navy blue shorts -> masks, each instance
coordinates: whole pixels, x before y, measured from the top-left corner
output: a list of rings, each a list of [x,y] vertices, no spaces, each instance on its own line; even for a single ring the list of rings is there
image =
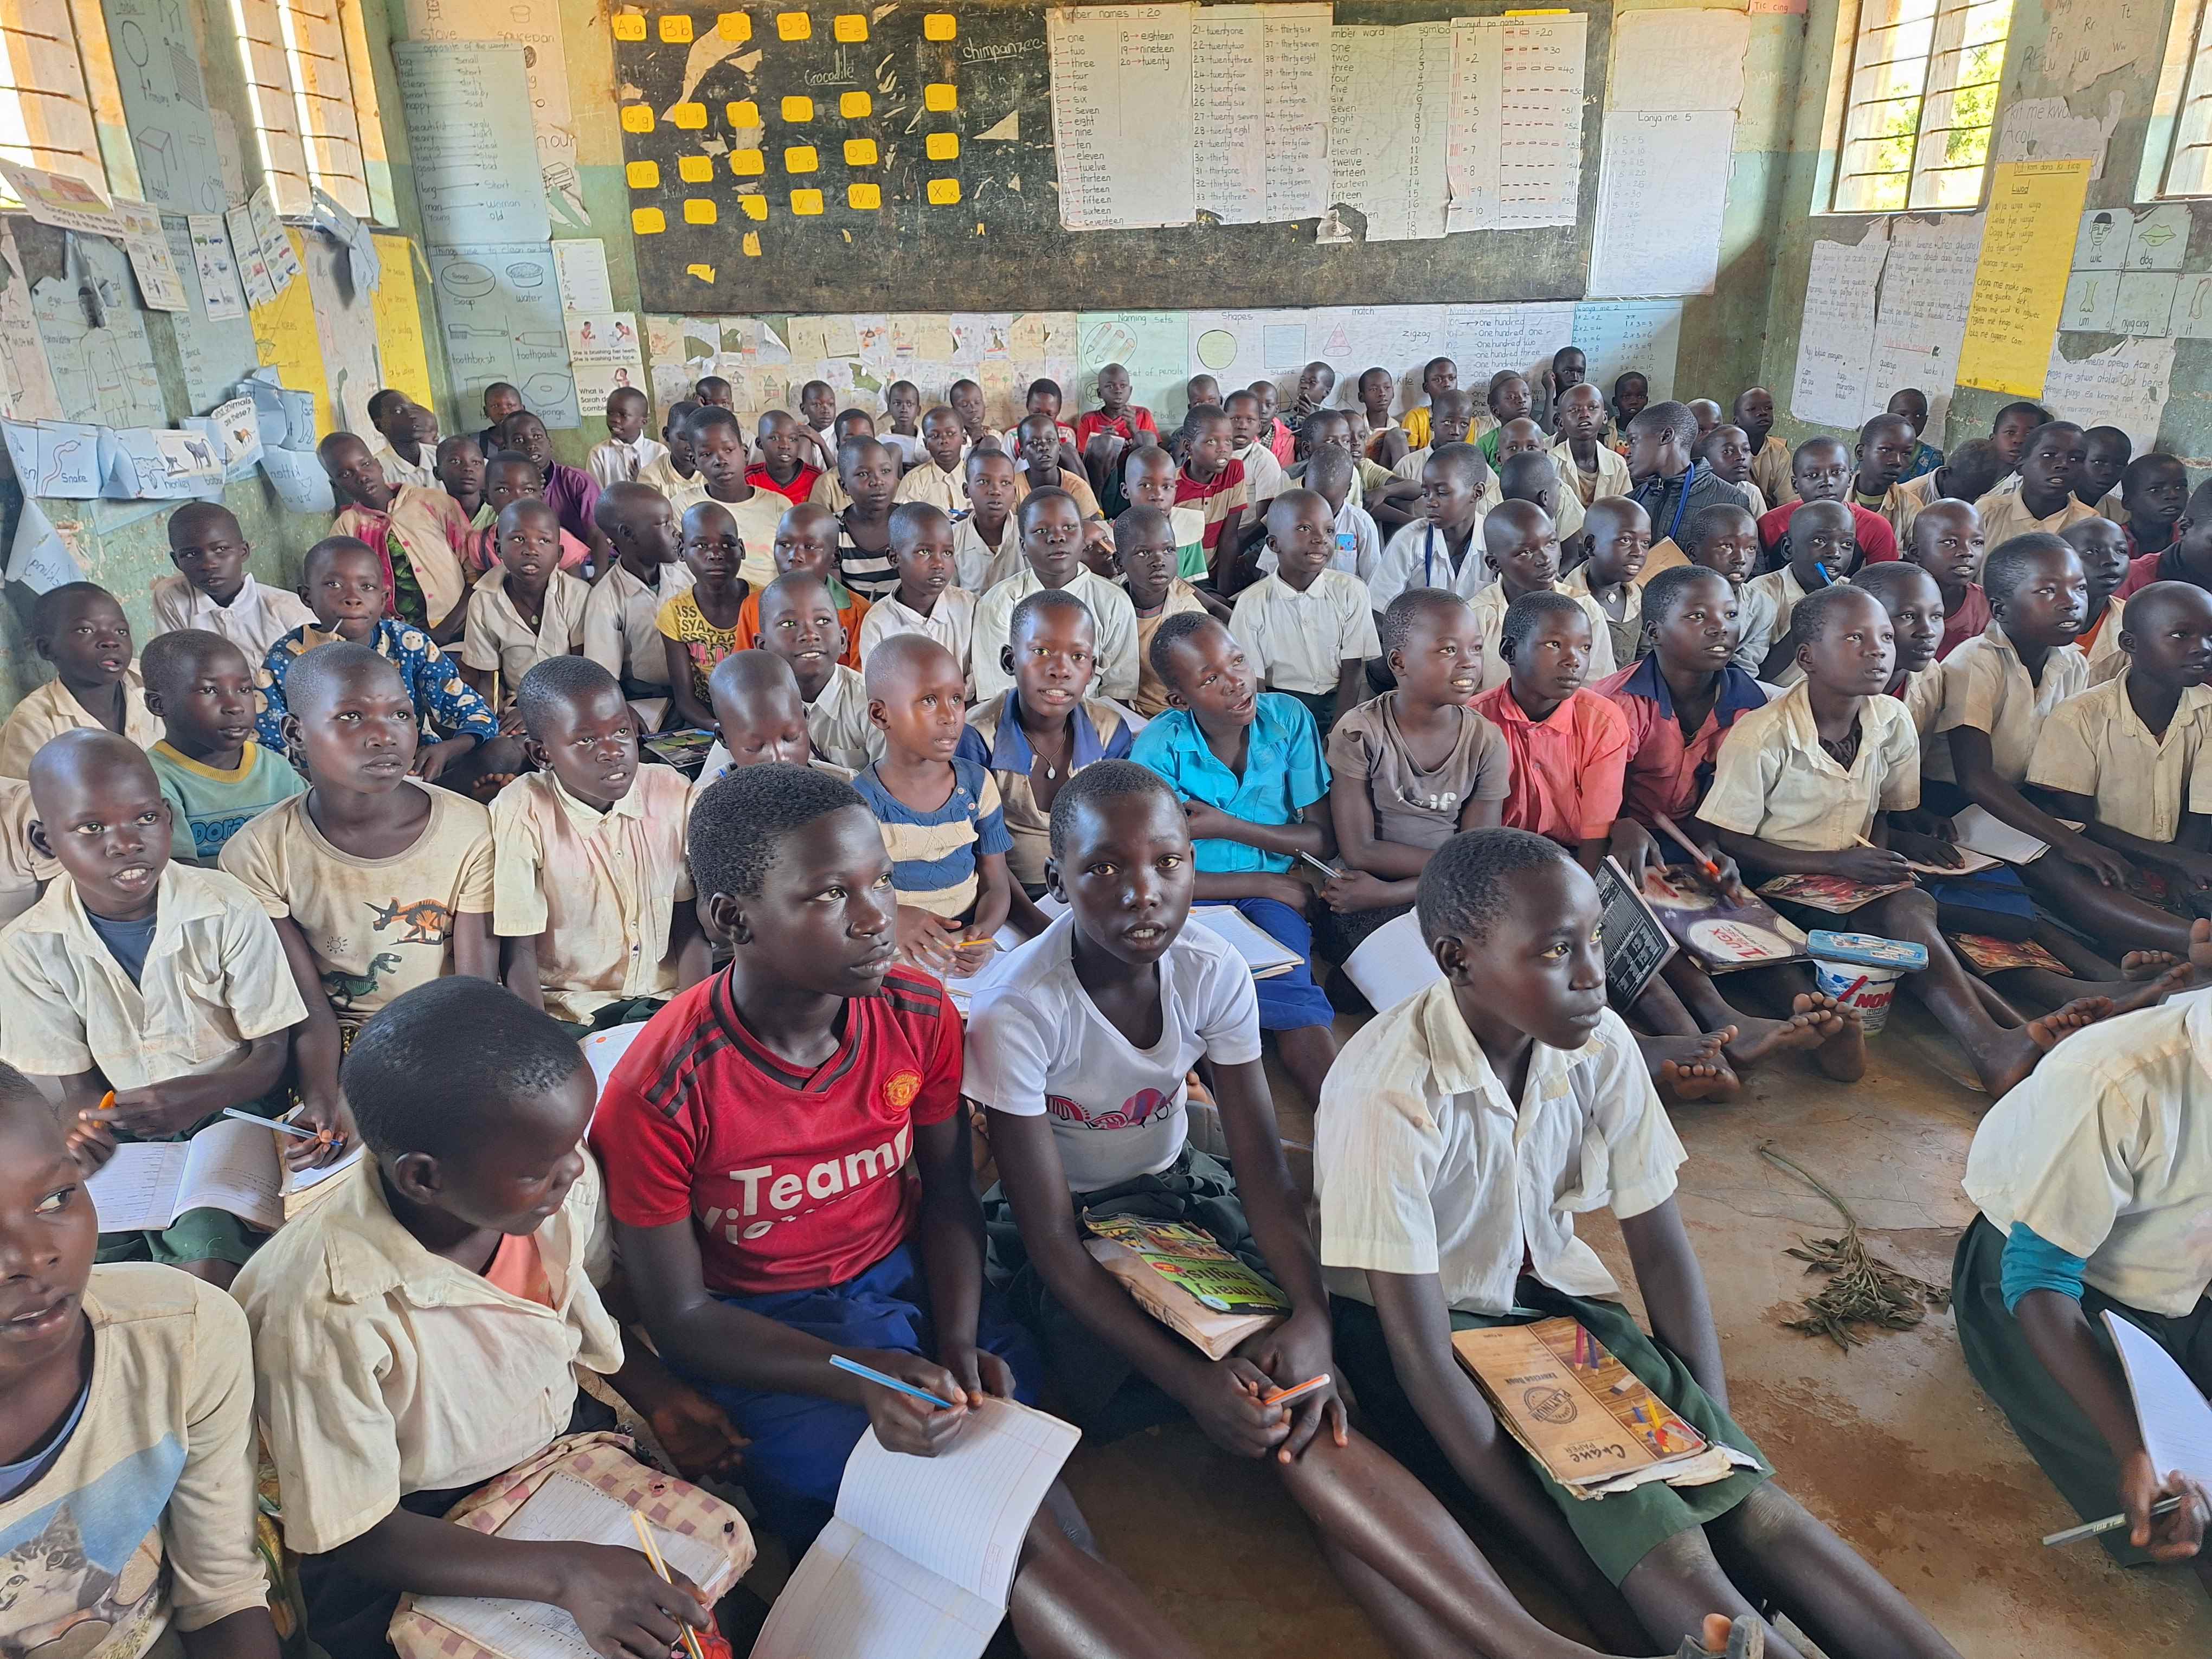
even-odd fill
[[[1311,975],[1312,933],[1304,915],[1273,898],[1247,897],[1231,902],[1245,918],[1280,945],[1297,952],[1302,961],[1287,973],[1255,981],[1261,1030],[1279,1031],[1333,1024],[1335,1012]]]
[[[822,1396],[763,1392],[690,1376],[688,1379],[718,1402],[751,1443],[745,1451],[743,1482],[769,1528],[784,1540],[795,1559],[831,1519],[846,1462],[869,1422],[860,1407]],[[866,1347],[929,1354],[936,1347],[919,1251],[908,1243],[848,1282],[820,1288],[717,1298],[842,1347]],[[1043,1367],[1033,1339],[987,1285],[979,1310],[977,1346],[1006,1359],[1016,1375],[1018,1400],[1034,1406]]]

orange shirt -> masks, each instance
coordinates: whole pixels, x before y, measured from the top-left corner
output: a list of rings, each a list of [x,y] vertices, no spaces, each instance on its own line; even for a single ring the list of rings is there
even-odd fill
[[[840,659],[844,665],[857,669],[860,668],[860,624],[869,608],[868,600],[848,591],[848,603],[837,611],[846,635],[845,650]],[[735,629],[736,649],[750,649],[759,645],[759,590],[750,592],[742,605]]]
[[[1507,739],[1512,759],[1510,783],[1500,818],[1504,825],[1539,833],[1571,848],[1584,841],[1606,837],[1621,810],[1629,734],[1627,718],[1613,704],[1588,688],[1578,690],[1540,722],[1532,721],[1515,700],[1509,683],[1476,696],[1469,706],[1497,725]]]

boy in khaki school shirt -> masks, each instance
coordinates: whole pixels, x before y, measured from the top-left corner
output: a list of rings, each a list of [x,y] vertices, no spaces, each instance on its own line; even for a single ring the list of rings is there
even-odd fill
[[[493,930],[506,944],[505,983],[521,999],[583,1032],[647,1018],[672,994],[704,978],[710,966],[708,942],[698,927],[682,843],[691,787],[682,773],[665,766],[640,767],[637,722],[617,684],[601,666],[583,658],[560,656],[532,667],[518,689],[515,708],[528,735],[527,751],[539,769],[515,779],[493,800],[490,820],[495,847]]]
[[[27,777],[31,759],[50,738],[66,730],[102,729],[118,733],[143,748],[149,748],[161,736],[160,722],[146,709],[142,679],[132,655],[132,635],[129,623],[113,596],[89,581],[62,584],[37,597],[31,609],[30,634],[34,651],[55,666],[57,677],[21,698],[0,727],[0,776]]]
[[[520,680],[539,661],[581,650],[588,585],[559,568],[561,526],[552,507],[542,501],[520,500],[502,510],[496,526],[500,564],[476,584],[469,599],[467,630],[461,653],[464,678],[502,711],[511,705]]]

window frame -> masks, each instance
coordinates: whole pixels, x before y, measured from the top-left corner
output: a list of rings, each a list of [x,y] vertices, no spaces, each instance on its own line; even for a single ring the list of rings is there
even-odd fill
[[[319,188],[361,220],[388,226],[396,217],[380,126],[380,105],[374,84],[374,64],[357,0],[228,0],[252,143],[279,216],[297,219],[313,215],[313,192]],[[312,32],[335,33],[318,44]]]
[[[1906,199],[1898,206],[1846,206],[1838,200],[1848,178],[1844,158],[1853,142],[1850,130],[1854,112],[1880,99],[1855,103],[1851,99],[1868,10],[1862,0],[1839,0],[1824,112],[1823,138],[1816,167],[1810,216],[1869,218],[1895,214],[1927,215],[1981,210],[1986,204],[1994,166],[2006,63],[2009,60],[2010,21],[1994,77],[1929,93],[1924,73],[1913,135],[1911,159],[1904,171]],[[1989,149],[1972,200],[1958,203],[1914,204],[1913,191],[1926,176],[1941,169],[1923,167],[1922,152],[1932,132],[1922,125],[1931,104],[1987,85],[1998,88],[1992,102]],[[1946,48],[1939,39],[1947,10],[1962,21],[1982,0],[1935,0],[1928,62],[1948,52],[1961,54],[1974,48],[1961,44]]]
[[[2140,204],[2212,200],[2212,135],[2205,141],[2204,188],[2193,191],[2170,188],[2179,143],[2186,126],[2192,70],[2201,52],[2212,48],[2212,0],[2197,0],[2194,9],[2177,3],[2171,10],[2167,40],[2138,169],[2134,200]],[[2212,64],[2208,64],[2208,75],[2198,97],[2212,100]]]
[[[129,142],[104,12],[98,0],[52,0],[66,15],[70,32],[67,45],[77,73],[75,91],[32,85],[9,87],[20,109],[24,96],[56,98],[82,112],[91,149],[79,151],[32,143],[32,122],[20,120],[27,142],[5,147],[27,153],[23,164],[83,181],[110,198],[118,195],[136,198],[143,194],[136,155]],[[28,29],[8,27],[7,34],[28,36],[60,46],[58,35],[32,35]],[[5,74],[12,79],[19,69],[15,53],[9,52]],[[87,165],[73,167],[52,163],[76,157]],[[20,15],[20,6],[7,5],[0,9]]]

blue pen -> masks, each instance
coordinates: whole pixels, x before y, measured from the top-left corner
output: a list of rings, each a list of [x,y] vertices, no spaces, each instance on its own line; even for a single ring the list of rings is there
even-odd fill
[[[832,1367],[910,1396],[942,1409],[957,1409],[953,1403],[879,1371],[839,1355],[833,1355],[828,1362]]]
[[[1814,568],[1821,578],[1824,586],[1833,585],[1833,580],[1824,563],[1820,562],[1815,562]]]

